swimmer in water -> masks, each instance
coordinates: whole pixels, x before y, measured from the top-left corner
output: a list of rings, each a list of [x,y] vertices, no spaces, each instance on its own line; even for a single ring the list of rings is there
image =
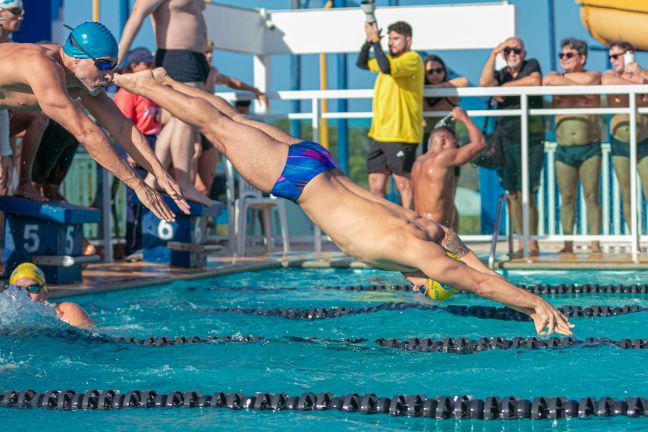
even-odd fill
[[[573,334],[568,318],[541,298],[515,286],[486,266],[463,243],[454,231],[373,194],[352,182],[336,165],[328,151],[315,142],[303,142],[273,126],[251,120],[241,115],[222,98],[171,79],[161,67],[155,70],[115,76],[115,83],[128,91],[150,99],[179,119],[197,128],[234,166],[243,178],[261,191],[291,200],[301,206],[310,219],[324,230],[342,251],[375,268],[401,272],[416,287],[427,285],[428,279],[499,302],[530,316],[538,333]],[[457,256],[459,261],[447,256],[447,250]]]
[[[44,274],[40,268],[31,263],[21,263],[11,274],[9,280],[9,285],[25,291],[25,292],[33,302],[46,302],[48,299],[48,290]],[[79,305],[69,302],[59,302],[55,304],[56,314],[60,320],[78,328],[85,329],[93,329],[95,326],[93,322]]]
[[[147,185],[116,152],[110,140],[101,127],[105,128],[135,161],[156,177],[159,186],[171,196],[182,210],[188,213],[188,204],[182,196],[180,188],[156,157],[145,138],[119,110],[104,90],[111,82],[117,64],[118,46],[114,37],[106,27],[97,22],[85,22],[71,30],[64,45],[18,43],[8,42],[0,44],[0,98],[0,108],[41,111],[69,131],[86,149],[92,158],[112,173],[134,191],[143,204],[158,217],[169,222],[175,220],[175,215],[167,206],[158,192]],[[91,120],[90,114],[96,119],[98,124]]]

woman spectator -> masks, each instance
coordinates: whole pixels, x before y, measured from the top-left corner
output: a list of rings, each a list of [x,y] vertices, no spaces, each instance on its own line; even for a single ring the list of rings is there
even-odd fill
[[[456,77],[449,80],[449,73],[444,61],[438,55],[429,55],[424,59],[425,75],[425,84],[426,88],[446,88],[467,87],[469,84],[468,79],[464,77]],[[426,97],[424,100],[424,112],[431,111],[450,111],[459,104],[459,97]],[[426,117],[425,122],[424,135],[422,149],[422,153],[427,152],[429,135],[434,126],[440,119],[439,117]]]

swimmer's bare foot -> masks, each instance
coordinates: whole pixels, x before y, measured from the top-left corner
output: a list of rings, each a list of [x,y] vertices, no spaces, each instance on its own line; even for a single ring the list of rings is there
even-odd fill
[[[46,202],[47,200],[41,193],[40,191],[31,184],[31,182],[26,182],[28,183],[23,183],[18,186],[14,194],[15,196],[39,202]]]
[[[157,83],[150,70],[145,70],[134,73],[124,74],[114,74],[113,80],[116,85],[132,93],[139,94],[142,88],[152,84],[156,84]]]
[[[181,187],[182,195],[185,199],[197,202],[206,206],[210,207],[216,204],[216,201],[211,200],[205,195],[201,193],[192,185],[185,185]]]
[[[58,185],[48,184],[43,184],[41,188],[42,193],[45,198],[56,201],[67,202],[65,198],[60,192]]]
[[[97,250],[94,245],[92,245],[84,236],[82,239],[82,255],[87,256],[95,255],[97,254]]]

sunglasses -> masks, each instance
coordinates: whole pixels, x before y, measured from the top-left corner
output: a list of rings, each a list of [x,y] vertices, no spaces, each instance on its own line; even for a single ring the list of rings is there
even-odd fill
[[[610,54],[609,57],[610,60],[616,60],[620,57],[624,56],[625,53],[619,53],[615,54]]]
[[[426,74],[440,74],[444,72],[444,69],[442,68],[432,68],[428,70],[427,69]]]
[[[573,57],[579,56],[577,55],[579,54],[572,52],[569,52],[565,53],[560,53],[559,56],[560,59],[570,59]]]
[[[522,55],[520,54],[524,51],[522,49],[518,48],[512,48],[506,47],[508,48],[504,48],[503,52],[504,56],[507,56],[511,54],[511,53],[515,53],[517,55]]]
[[[47,292],[48,294],[48,290],[46,286],[47,285],[35,284],[24,287],[13,285],[15,288],[25,290],[29,293],[32,294],[39,294],[41,290],[44,290],[46,294]]]
[[[20,17],[24,16],[24,9],[19,7],[13,7],[15,8],[2,9],[8,11],[13,15],[16,17]]]
[[[117,59],[98,59],[93,56],[82,47],[76,40],[70,32],[68,37],[72,45],[76,48],[80,50],[90,58],[94,63],[98,70],[103,71],[109,71],[115,69],[117,65]],[[73,28],[67,25],[63,26],[73,32]]]

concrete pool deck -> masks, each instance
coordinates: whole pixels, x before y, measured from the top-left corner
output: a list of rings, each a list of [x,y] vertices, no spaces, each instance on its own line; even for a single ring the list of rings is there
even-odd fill
[[[83,271],[83,280],[80,284],[66,285],[50,285],[50,298],[97,293],[148,286],[172,282],[176,280],[192,280],[234,273],[275,268],[369,268],[364,264],[347,256],[330,244],[325,246],[325,251],[317,254],[309,250],[294,251],[285,256],[281,252],[265,253],[259,248],[250,250],[251,256],[236,258],[223,251],[208,256],[208,266],[203,269],[192,269],[173,267],[161,264],[138,262],[132,263],[121,261],[110,263],[88,264]],[[563,270],[580,269],[603,270],[648,270],[648,253],[640,254],[638,262],[633,262],[631,254],[612,248],[605,248],[603,253],[592,253],[585,249],[577,248],[574,254],[559,253],[559,244],[541,244],[542,254],[527,259],[519,258],[510,259],[506,253],[507,245],[502,241],[498,246],[498,252],[495,267],[499,269],[531,270]],[[469,245],[482,259],[486,259],[490,249],[490,243],[484,242]]]

